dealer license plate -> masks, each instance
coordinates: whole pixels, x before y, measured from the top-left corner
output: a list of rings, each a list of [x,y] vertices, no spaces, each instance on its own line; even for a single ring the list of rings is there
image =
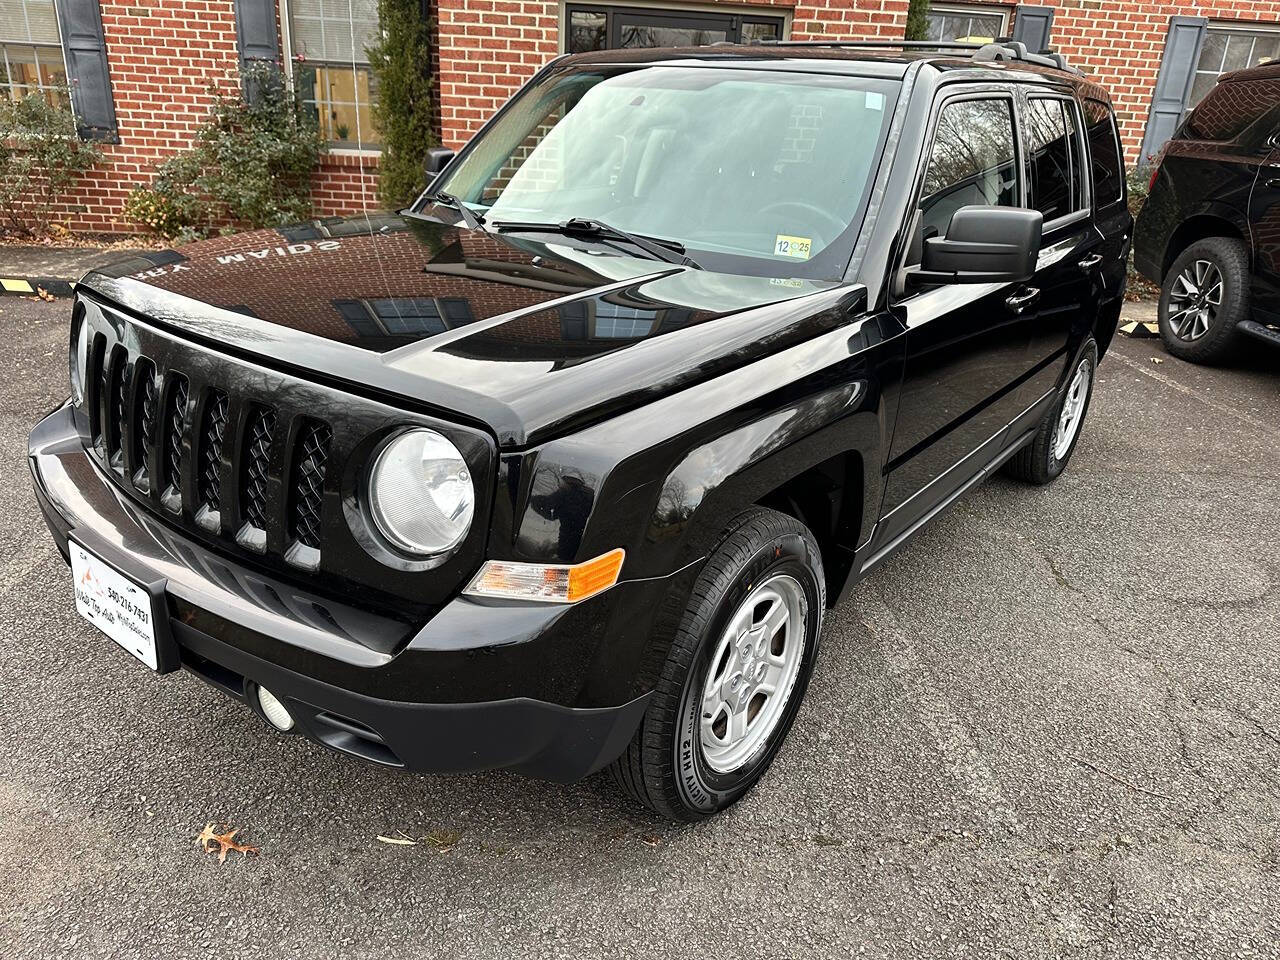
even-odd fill
[[[75,542],[69,543],[77,609],[80,614],[119,645],[154,670],[159,670],[152,598],[147,589],[131,580]]]

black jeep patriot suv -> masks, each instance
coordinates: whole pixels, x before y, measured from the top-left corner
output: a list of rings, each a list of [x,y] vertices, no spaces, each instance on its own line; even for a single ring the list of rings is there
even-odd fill
[[[1053,481],[1071,457],[1121,302],[1130,229],[1120,152],[1107,94],[1055,59],[1005,44],[922,49],[858,44],[731,46],[562,57],[541,70],[456,157],[434,156],[438,176],[409,211],[213,239],[88,274],[78,287],[70,327],[71,399],[32,430],[29,456],[40,506],[72,569],[79,612],[156,672],[185,668],[250,706],[272,725],[373,761],[427,772],[504,768],[567,782],[609,766],[623,788],[662,815],[695,820],[728,806],[758,780],[782,744],[812,673],[825,610],[947,504],[1002,466],[1032,484]]]

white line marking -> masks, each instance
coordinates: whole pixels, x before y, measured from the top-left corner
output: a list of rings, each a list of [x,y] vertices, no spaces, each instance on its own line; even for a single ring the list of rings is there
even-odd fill
[[[1280,436],[1280,431],[1274,426],[1257,419],[1231,406],[1205,397],[1202,393],[1176,381],[1172,378],[1114,351],[1110,351],[1108,355],[1146,376],[1185,395],[1190,397],[1207,406],[1230,415],[1243,422],[1274,436]]]
[[[855,608],[859,609],[860,620],[876,640],[892,677],[916,705],[922,722],[934,739],[942,760],[965,795],[973,801],[979,813],[994,826],[1002,827],[1013,833],[1022,833],[1023,826],[1000,784],[962,719],[956,714],[945,693],[934,681],[927,667],[922,661],[908,632],[900,626],[897,616],[874,589],[867,589],[864,585],[855,598]]]

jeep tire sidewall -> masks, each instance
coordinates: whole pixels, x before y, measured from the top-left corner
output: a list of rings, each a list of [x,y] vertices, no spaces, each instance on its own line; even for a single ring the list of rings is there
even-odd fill
[[[787,733],[804,698],[818,648],[825,601],[825,588],[814,572],[822,569],[811,540],[797,533],[785,533],[759,546],[730,580],[703,635],[701,646],[685,681],[674,742],[676,781],[682,801],[692,809],[709,814],[728,806],[755,783],[771,763]],[[753,757],[733,772],[720,773],[708,767],[700,736],[701,692],[719,640],[733,615],[756,586],[775,574],[787,574],[802,585],[806,607],[804,648],[800,667],[782,714],[774,730]]]

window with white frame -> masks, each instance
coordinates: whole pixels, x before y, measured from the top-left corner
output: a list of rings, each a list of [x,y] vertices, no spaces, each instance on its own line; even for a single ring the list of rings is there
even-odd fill
[[[33,93],[43,94],[51,103],[67,105],[66,74],[56,13],[53,0],[0,0],[0,97],[19,100]]]
[[[1196,106],[1212,88],[1220,75],[1274,61],[1280,53],[1280,27],[1258,25],[1212,24],[1208,27],[1197,65],[1194,82],[1187,106]]]
[[[369,67],[366,49],[378,40],[380,31],[376,0],[281,0],[281,19],[287,25],[293,81],[304,103],[314,108],[322,135],[334,146],[377,148],[381,138],[373,124],[372,106],[378,94]]]
[[[936,4],[931,6],[928,15],[928,31],[926,39],[936,41],[963,41],[988,42],[1007,34],[1008,19],[1007,10],[992,6]]]

